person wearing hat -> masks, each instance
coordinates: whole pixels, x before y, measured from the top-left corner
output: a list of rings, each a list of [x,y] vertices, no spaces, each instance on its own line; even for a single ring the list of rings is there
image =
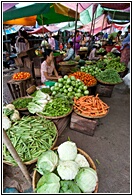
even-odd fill
[[[120,50],[121,50],[121,57],[120,62],[126,63],[125,64],[127,67],[128,65],[128,63],[130,59],[130,25],[127,27],[128,31],[128,35],[127,35],[125,39],[124,37],[124,40],[122,42],[122,46]]]
[[[91,60],[99,60],[101,58],[98,56],[96,56],[96,51],[100,49],[101,47],[101,45],[99,44],[94,44],[92,49],[89,55],[88,59]]]

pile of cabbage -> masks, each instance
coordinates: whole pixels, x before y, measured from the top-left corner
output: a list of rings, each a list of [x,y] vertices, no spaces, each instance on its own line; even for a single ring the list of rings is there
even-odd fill
[[[95,189],[98,179],[96,171],[90,167],[89,163],[86,158],[82,155],[78,153],[78,151],[77,147],[75,143],[71,141],[67,141],[58,146],[57,151],[55,151],[49,150],[41,154],[42,155],[38,158],[36,170],[42,175],[38,182],[36,186],[35,192],[40,193],[92,193]]]

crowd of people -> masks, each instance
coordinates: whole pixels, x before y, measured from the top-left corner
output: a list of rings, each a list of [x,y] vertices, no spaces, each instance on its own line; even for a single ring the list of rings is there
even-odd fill
[[[121,62],[124,62],[127,67],[129,60],[130,62],[130,24],[128,27],[128,33],[127,31],[123,37],[122,36],[122,31],[114,32],[109,35],[106,33],[99,32],[97,35],[93,36],[88,32],[89,33],[84,33],[77,30],[76,29],[75,35],[71,33],[66,42],[67,43],[59,43],[59,41],[52,36],[52,33],[49,33],[42,41],[39,47],[42,50],[45,61],[40,65],[41,67],[41,82],[43,83],[48,80],[52,80],[60,78],[53,62],[53,51],[58,50],[65,50],[66,52],[64,56],[63,57],[62,61],[66,61],[74,59],[75,55],[77,55],[80,48],[81,47],[87,47],[87,57],[85,57],[89,60],[98,60],[102,57],[98,56],[96,51],[100,49],[100,47],[104,47],[107,45],[111,45],[118,50],[118,45],[119,47],[119,51],[121,58]],[[30,45],[28,40],[27,33],[24,31],[20,30],[18,35],[16,38],[16,42],[14,46],[12,46],[16,51],[16,53],[20,53],[29,49],[30,49]],[[51,74],[54,73],[54,75]]]

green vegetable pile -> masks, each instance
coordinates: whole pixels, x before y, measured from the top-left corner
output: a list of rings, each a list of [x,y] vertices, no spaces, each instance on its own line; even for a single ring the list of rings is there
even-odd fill
[[[66,75],[62,78],[58,79],[58,83],[57,81],[53,87],[51,87],[52,95],[53,97],[59,94],[60,94],[67,97],[74,98],[74,97],[78,98],[82,96],[90,94],[89,93],[88,89],[87,91],[87,86],[85,86],[83,82],[78,79],[77,79],[73,76],[69,77]]]
[[[79,152],[75,143],[70,141],[66,141],[58,146],[57,150],[51,151],[53,150],[49,150],[41,154],[42,155],[38,158],[36,171],[42,175],[35,186],[36,187],[35,192],[40,193],[90,193],[94,192],[98,179],[96,171],[92,168],[91,168],[89,163],[86,157]],[[36,180],[35,178],[35,182],[36,184]]]
[[[16,150],[22,161],[25,162],[33,160],[37,158],[42,152],[46,151],[51,148],[54,142],[57,135],[56,127],[53,122],[44,118],[37,116],[38,117],[30,116],[23,116],[20,120],[16,121],[8,130],[6,130],[8,136]],[[13,164],[13,165],[17,165],[17,164],[6,147],[7,146],[3,145],[3,150],[4,160],[9,162]]]
[[[18,109],[27,108],[29,102],[30,103],[32,100],[32,98],[28,97],[30,98],[27,97],[23,98],[21,97],[13,101],[13,104],[17,110]]]
[[[105,82],[111,84],[116,84],[122,82],[122,80],[119,75],[117,71],[113,69],[107,69],[103,71],[97,76],[97,79],[103,82]]]
[[[40,91],[47,94],[51,95],[51,89],[49,88],[41,88]],[[35,92],[30,95],[30,96],[35,97],[38,91],[37,89]]]
[[[105,69],[114,69],[118,72],[122,72],[125,71],[126,68],[125,63],[121,63],[120,61],[120,57],[116,57],[114,54],[110,52],[109,55],[107,53],[107,57],[109,58],[106,58],[102,61],[106,64]]]
[[[101,72],[101,69],[96,66],[98,65],[93,65],[89,66],[86,66],[82,67],[84,66],[81,67],[81,71],[88,73],[95,77]]]
[[[99,53],[103,53],[107,51],[103,48],[101,48],[96,52]]]
[[[51,101],[46,104],[42,112],[39,112],[45,116],[55,117],[64,115],[68,113],[70,112],[68,111],[70,111],[72,107],[69,100],[67,98],[63,97],[57,97],[55,98]]]

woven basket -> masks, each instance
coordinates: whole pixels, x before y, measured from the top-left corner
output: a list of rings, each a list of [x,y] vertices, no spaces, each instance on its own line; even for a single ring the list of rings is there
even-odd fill
[[[106,113],[107,114],[105,114],[101,116],[94,116],[96,117],[92,116],[82,115],[81,113],[75,110],[74,111],[77,115],[87,118],[94,118],[92,119],[102,118],[106,116],[108,114],[109,110],[109,108]]]
[[[85,156],[85,157],[89,163],[91,168],[93,168],[96,172],[96,168],[95,164],[89,155],[85,152],[79,148],[76,149],[78,149],[78,153],[79,153]],[[41,174],[39,174],[35,169],[34,171],[32,181],[33,190],[35,191],[35,190],[37,183],[39,180],[41,176]],[[95,189],[93,193],[97,193],[98,191],[98,181],[95,188]],[[56,147],[52,150],[57,150],[58,147]]]
[[[122,81],[118,83],[112,83],[104,82],[96,78],[98,82],[99,82],[106,85],[115,85],[120,84],[124,81]]]
[[[48,116],[45,116],[41,114],[37,113],[35,113],[39,116],[43,117],[47,119],[52,119],[50,120],[54,119],[58,119],[63,118],[69,115],[69,113],[70,115],[73,110],[73,106],[70,111],[66,114],[61,116],[54,117],[50,116],[52,117]]]
[[[34,85],[31,86],[25,91],[29,94],[31,94],[35,92],[36,90],[36,86]]]
[[[25,111],[29,109],[27,108],[19,108],[21,109],[15,108],[19,111]],[[22,98],[22,99],[27,98],[34,98],[30,96],[24,96],[26,97],[21,97],[16,99],[16,100]],[[13,104],[13,101],[10,103]],[[14,101],[15,101],[15,100],[14,99]]]
[[[56,126],[55,123],[54,124],[56,128],[56,132],[57,132],[55,140],[53,143],[53,144],[50,149],[53,150],[54,146],[55,147],[58,137],[58,131]],[[28,165],[30,165],[36,162],[37,162],[38,158],[34,159],[30,161],[23,162],[23,164]],[[7,161],[3,160],[3,164],[4,163],[8,165],[13,166],[13,164]]]

